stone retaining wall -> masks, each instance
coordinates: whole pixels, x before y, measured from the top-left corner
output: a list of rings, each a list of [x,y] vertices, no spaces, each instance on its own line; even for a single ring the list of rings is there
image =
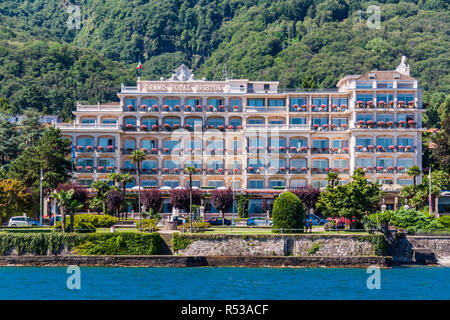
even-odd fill
[[[60,266],[77,265],[81,266],[142,267],[228,267],[232,266],[237,267],[320,267],[347,268],[366,268],[372,265],[376,265],[383,268],[388,268],[392,266],[392,259],[389,257],[281,257],[247,256],[140,256],[0,256],[0,266]]]
[[[345,235],[326,235],[322,236],[302,234],[304,235],[269,235],[259,236],[223,235],[212,236],[210,235],[195,235],[189,236],[181,234],[182,239],[188,239],[190,243],[183,248],[174,253],[185,256],[226,256],[230,255],[237,256],[291,256],[314,257],[338,257],[369,256],[382,255],[376,249],[371,241],[371,236]]]

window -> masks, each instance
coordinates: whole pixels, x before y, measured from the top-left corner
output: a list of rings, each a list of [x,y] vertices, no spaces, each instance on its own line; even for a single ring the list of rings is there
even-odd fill
[[[231,99],[229,103],[230,103],[230,106],[237,106],[241,107],[241,100],[239,99]]]
[[[132,105],[134,109],[136,106],[136,99],[132,99],[128,98],[126,99],[125,100],[125,105],[126,107],[130,105]]]
[[[164,104],[169,106],[170,107],[174,107],[176,105],[180,105],[180,100],[178,99],[165,99],[164,102]]]
[[[393,159],[389,158],[377,158],[377,167],[382,167],[386,168],[392,166],[393,166]]]
[[[125,160],[124,163],[124,168],[127,169],[134,169],[135,167],[135,165],[130,161],[132,160]]]
[[[88,146],[93,146],[94,144],[94,142],[93,138],[89,137],[81,137],[77,139],[78,143],[78,145],[85,147]]]
[[[241,148],[241,141],[239,140],[232,140],[230,143],[230,147],[232,150],[236,150]]]
[[[222,160],[208,160],[207,163],[208,168],[211,168],[215,170],[219,169],[223,169],[224,168],[224,164]]]
[[[377,114],[377,122],[380,121],[382,121],[386,123],[390,121],[393,121],[393,115],[391,114]]]
[[[413,88],[413,84],[411,83],[398,83],[397,86],[397,88],[401,89],[406,88]]]
[[[378,137],[376,140],[376,144],[377,146],[381,145],[383,148],[388,149],[389,147],[389,146],[393,145],[393,139],[389,137]]]
[[[148,140],[142,140],[142,147],[148,150],[150,150],[154,148],[157,148],[157,141],[155,140],[150,140],[146,139]]]
[[[166,186],[173,188],[177,188],[175,187],[179,186],[179,181],[177,180],[167,180],[163,182],[163,185]]]
[[[232,118],[234,119],[230,119],[230,125],[232,125],[235,129],[238,126],[242,125],[242,120],[239,118]]]
[[[400,146],[400,145],[407,146],[413,146],[414,144],[413,140],[415,140],[411,137],[399,137],[397,140],[397,145]]]
[[[130,150],[128,149],[132,150],[136,149],[136,141],[134,140],[125,140],[124,143],[124,149],[126,150]]]
[[[343,124],[348,124],[348,119],[346,118],[332,118],[332,124],[334,124],[338,127],[342,127]]]
[[[141,104],[142,105],[148,105],[146,106],[150,107],[154,105],[158,105],[159,104],[158,100],[153,98],[154,99],[147,98],[146,99],[142,99]]]
[[[314,125],[316,124],[320,126],[318,127],[322,127],[324,124],[328,124],[328,118],[312,118],[312,124]]]
[[[293,138],[295,139],[290,139],[290,145],[291,147],[295,147],[299,148],[303,146],[306,146],[306,139],[302,138]]]
[[[187,167],[193,167],[197,169],[197,168],[201,169],[202,165],[202,162],[198,160],[186,160],[185,165]]]
[[[333,160],[333,168],[337,168],[341,169],[348,168],[348,160],[346,159],[335,159],[337,160]]]
[[[102,124],[115,124],[117,123],[117,119],[108,118],[104,118],[103,120],[102,118]]]
[[[269,188],[278,187],[285,187],[286,185],[285,181],[283,180],[270,180],[269,183]]]
[[[285,159],[269,159],[269,168],[276,168],[274,169],[278,170],[282,167],[286,168],[285,163],[286,163]]]
[[[90,187],[92,185],[93,181],[94,180],[88,179],[80,179],[78,180],[77,180],[79,185],[86,187]]]
[[[83,118],[81,121],[82,124],[94,124],[96,123],[96,119],[94,118]]]
[[[224,186],[224,181],[220,180],[212,180],[208,181],[208,183],[209,188],[210,187],[214,187],[216,188]]]
[[[263,107],[264,105],[264,99],[248,99],[247,105],[253,107]]]
[[[329,167],[329,163],[327,159],[319,159],[317,160],[312,160],[312,167],[318,169],[322,169],[327,168]]]
[[[366,147],[370,145],[373,145],[373,142],[371,138],[357,138],[356,141],[356,145],[359,146]]]
[[[283,124],[286,122],[282,119],[270,119],[269,122],[269,124]]]
[[[153,118],[145,118],[141,120],[141,125],[145,125],[150,129],[153,125],[157,125],[157,119]]]
[[[177,160],[164,160],[163,165],[164,168],[173,169],[173,168],[177,168],[181,167],[179,165],[179,161]]]
[[[314,105],[318,107],[323,104],[327,106],[328,106],[328,98],[313,98],[312,101],[312,105]]]
[[[398,116],[398,121],[406,121],[406,124],[409,120],[413,120],[414,122],[414,115],[412,114],[407,114],[399,113]]]
[[[306,124],[306,118],[291,118],[290,121],[291,124],[294,125],[302,125]]]
[[[366,168],[370,166],[371,167],[373,166],[372,162],[372,158],[357,158],[356,161],[356,167],[359,167]]]
[[[254,92],[253,85],[253,83],[248,83],[247,86],[247,91],[250,93]]]
[[[389,89],[393,88],[393,83],[391,82],[377,82],[377,88],[387,88]],[[390,100],[392,100],[391,98]]]
[[[306,159],[300,158],[296,158],[298,159],[291,159],[290,162],[290,167],[293,167],[297,169],[304,168],[304,167],[306,168],[307,167],[307,163]]]
[[[156,168],[158,167],[157,162],[157,160],[144,160],[142,163],[141,167],[144,169],[151,169]]]
[[[249,124],[263,124],[265,123],[264,120],[265,119],[248,119],[247,122]]]
[[[248,159],[248,167],[252,167],[258,169],[256,168],[263,167],[265,166],[263,161],[259,159]]]
[[[220,105],[224,105],[224,100],[222,99],[209,99],[208,98],[207,102],[208,106],[212,105],[210,106],[217,107],[217,109]]]
[[[290,180],[290,187],[292,188],[305,187],[307,185],[307,181],[304,179],[292,179],[294,180]]]
[[[413,185],[413,179],[398,179],[397,182],[397,184],[402,185]]]
[[[157,187],[157,180],[144,180],[141,182],[141,186],[145,188],[146,187]]]
[[[98,164],[99,166],[108,167],[115,167],[115,159],[113,158],[102,158],[98,160]]]
[[[185,120],[185,124],[191,125],[189,126],[193,128],[194,126],[198,125],[202,126],[203,122],[201,118],[188,118]]]
[[[77,164],[80,166],[86,167],[87,166],[91,166],[92,168],[94,161],[94,160],[90,158],[80,158],[78,159],[77,160]]]
[[[202,146],[202,142],[199,140],[188,140],[185,142],[186,148],[186,149],[190,148],[194,150],[197,149],[201,150]]]
[[[327,181],[325,180],[313,180],[312,182],[312,186],[316,188],[323,188],[327,186]]]
[[[201,181],[199,180],[192,180],[192,185],[193,187],[197,187],[200,188],[201,186]],[[186,182],[186,187],[189,188],[190,186],[190,182],[188,179]]]
[[[265,91],[269,91],[270,89],[270,84],[264,84],[264,89]]]
[[[252,147],[264,147],[266,146],[265,141],[265,139],[261,138],[250,138],[249,141],[249,146]]]
[[[362,101],[365,105],[368,101],[372,101],[373,100],[373,96],[370,94],[358,94],[356,98],[356,101]]]
[[[306,98],[291,98],[290,101],[291,110],[293,110],[293,105],[296,105],[301,106],[306,104]]]
[[[347,107],[348,103],[348,99],[346,98],[332,98],[332,104],[334,104],[338,106],[339,108],[342,105],[346,105]]]
[[[367,122],[368,120],[372,120],[372,115],[370,114],[358,114],[356,118],[356,122],[363,120],[363,121]]]
[[[126,183],[126,188],[129,189],[134,187],[135,185],[135,183],[134,178],[133,180]]]
[[[136,126],[136,118],[125,118],[125,126],[129,125]]]
[[[163,148],[165,148],[169,149],[169,153],[170,152],[175,148],[179,147],[179,141],[177,140],[165,140],[163,143]]]
[[[275,139],[270,139],[269,142],[270,142],[270,146],[277,147],[275,148],[284,147],[286,146],[286,142],[285,139],[279,139],[273,138]]]
[[[248,183],[248,189],[264,189],[264,180],[249,180]]]
[[[414,160],[410,158],[398,158],[397,161],[397,166],[400,167],[405,167],[403,168],[407,169],[414,165]]]
[[[365,89],[374,87],[372,86],[372,82],[357,82],[356,87],[356,88],[361,89]]]
[[[378,103],[384,101],[385,104],[387,104],[390,102],[388,101],[392,101],[394,100],[393,95],[394,94],[377,94],[377,101]]]
[[[348,147],[348,141],[346,140],[333,140],[333,148],[337,148],[342,150],[344,148]]]
[[[313,141],[313,146],[311,147],[316,148],[328,148],[328,139],[316,139],[314,140]]]
[[[164,118],[163,123],[172,126],[175,124],[181,125],[180,124],[180,119],[178,118]]]
[[[207,146],[207,148],[210,148],[216,151],[218,150],[216,149],[224,149],[224,141],[222,140],[209,140]]]
[[[230,161],[230,168],[231,170],[235,169],[239,169],[240,171],[241,167],[241,161],[239,160],[234,160]]]
[[[410,101],[414,101],[414,95],[412,94],[399,94],[401,93],[397,94],[397,99],[398,103],[400,101],[406,102],[404,103],[409,103]]]
[[[191,105],[189,106],[194,107],[198,105],[202,105],[202,100],[200,99],[186,99],[185,101],[185,105]]]
[[[391,179],[379,179],[381,180],[377,180],[381,183],[379,184],[384,184],[391,185],[393,184],[393,180]]]
[[[232,190],[241,189],[241,181],[238,181],[234,180],[236,181],[231,181],[230,184],[230,186]]]
[[[269,99],[268,102],[270,107],[280,107],[285,105],[285,99]]]

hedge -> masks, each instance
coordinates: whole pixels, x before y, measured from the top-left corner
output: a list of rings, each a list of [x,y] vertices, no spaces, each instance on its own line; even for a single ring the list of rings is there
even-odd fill
[[[272,211],[273,223],[272,231],[276,233],[299,233],[303,232],[304,224],[304,207],[302,201],[294,194],[290,192],[284,192],[275,200]],[[291,229],[297,229],[295,230],[289,230]]]
[[[77,233],[59,233],[55,232],[47,234],[26,234],[0,233],[0,255],[9,255],[13,249],[17,250],[18,254],[26,254],[45,255],[48,253],[55,254],[59,254],[65,249],[73,254],[86,255],[154,255],[159,253],[160,241],[162,241],[158,233],[144,234],[132,232],[79,234]]]

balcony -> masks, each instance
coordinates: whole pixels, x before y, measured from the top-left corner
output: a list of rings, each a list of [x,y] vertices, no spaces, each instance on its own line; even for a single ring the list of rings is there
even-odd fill
[[[328,112],[329,109],[327,105],[323,104],[319,106],[313,105],[311,105],[311,112]]]
[[[157,175],[158,173],[158,169],[156,168],[141,168],[141,170],[140,170],[142,175]]]
[[[222,112],[226,112],[227,110],[224,105],[220,105],[217,107],[218,106],[208,105],[206,108],[206,112],[215,112],[213,113]]]
[[[116,168],[112,166],[98,166],[97,171],[97,173],[112,173],[116,171]]]
[[[183,170],[182,168],[163,168],[162,170],[162,174],[165,175],[180,175]]]
[[[289,148],[289,153],[296,154],[302,154],[302,153],[304,154],[308,152],[308,147],[304,146],[298,147],[292,146],[290,147]]]
[[[223,175],[225,174],[225,170],[222,168],[214,169],[216,168],[207,168],[206,170],[206,174],[209,175]]]
[[[75,152],[82,153],[93,153],[95,151],[95,147],[90,145],[87,146],[77,145],[75,149],[77,151]]]
[[[286,147],[282,146],[279,147],[272,146],[268,147],[268,149],[269,154],[270,153],[274,153],[278,154],[282,153],[286,153]]]
[[[267,106],[246,106],[245,108],[245,112],[252,113],[283,113],[286,111],[286,107],[284,106],[279,107]]]
[[[265,153],[266,149],[266,147],[261,146],[257,147],[251,146],[252,147],[247,147],[247,152],[251,154]]]
[[[95,168],[92,166],[86,166],[78,165],[76,168],[76,172],[79,173],[93,173],[95,172]]]
[[[265,172],[265,167],[262,166],[257,168],[255,167],[250,166],[248,167],[247,168],[247,173],[250,174],[264,174]]]
[[[301,106],[297,104],[295,104],[291,106],[289,110],[291,112],[307,112],[308,109],[306,104],[301,105]]]
[[[331,168],[312,168],[311,171],[312,174],[328,174],[330,172]]]
[[[307,167],[295,168],[297,167],[290,167],[289,169],[289,173],[292,174],[307,174],[309,170],[308,169]]]
[[[320,148],[313,148],[315,147],[311,148],[311,153],[314,154],[329,154],[330,152],[330,148],[326,147]]]
[[[369,145],[366,147],[359,145],[355,147],[355,151],[358,152],[415,152],[417,147],[408,145],[409,146],[402,146],[404,145],[397,146],[391,145],[386,148],[382,146],[378,145],[379,146]]]
[[[267,174],[283,174],[287,173],[287,171],[285,167],[281,167],[277,168],[275,167],[269,167],[266,171]]]
[[[330,151],[332,155],[333,154],[348,154],[349,152],[349,148],[347,147],[340,148],[334,147],[333,148],[332,147]]]
[[[376,122],[372,120],[368,120],[366,123],[364,120],[359,120],[356,124],[356,128],[373,129],[386,129],[405,128],[405,129],[412,128],[418,128],[416,122],[412,120],[404,121],[406,120],[397,121],[399,122],[389,121],[388,122],[380,121]]]
[[[109,145],[105,147],[103,146],[97,146],[97,152],[104,153],[114,153],[116,151],[116,147],[112,145]]]
[[[149,155],[157,155],[159,153],[159,149],[157,148],[148,148],[150,149],[145,148],[141,148],[140,150]]]
[[[222,148],[207,148],[206,150],[206,154],[209,155],[223,155],[225,154],[225,150]]]

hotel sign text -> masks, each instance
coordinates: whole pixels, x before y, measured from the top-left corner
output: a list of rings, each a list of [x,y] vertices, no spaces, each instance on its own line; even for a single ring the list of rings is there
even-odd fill
[[[181,82],[175,83],[147,83],[143,82],[145,83],[141,83],[141,92],[182,92],[180,93],[189,92],[194,92],[192,93],[201,92],[225,92],[226,85],[223,83],[179,83]]]

